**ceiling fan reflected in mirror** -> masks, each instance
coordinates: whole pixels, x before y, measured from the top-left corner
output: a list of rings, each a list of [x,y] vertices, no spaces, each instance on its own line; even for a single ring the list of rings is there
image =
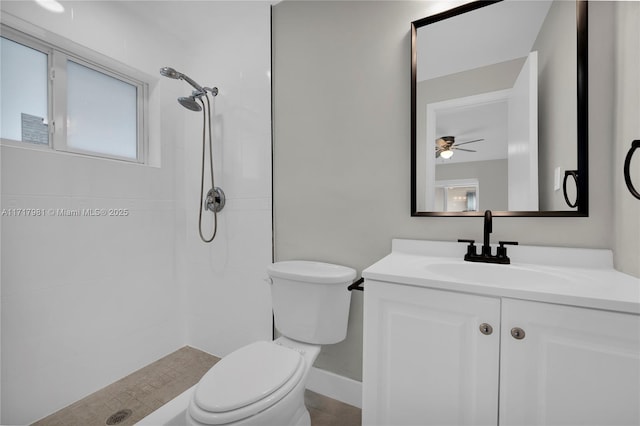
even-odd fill
[[[436,158],[440,158],[448,159],[452,157],[455,150],[470,152],[476,152],[478,151],[463,148],[459,148],[459,146],[476,142],[482,141],[485,139],[477,139],[463,142],[456,144],[454,136],[444,136],[436,139]]]

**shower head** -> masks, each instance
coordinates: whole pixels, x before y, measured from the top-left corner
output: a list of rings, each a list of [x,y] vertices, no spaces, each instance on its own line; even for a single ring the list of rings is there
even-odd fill
[[[183,106],[188,109],[192,111],[200,111],[203,109],[202,108],[195,99],[195,96],[191,96],[187,97],[182,97],[178,98],[178,102]]]
[[[160,69],[160,74],[166,77],[170,78],[183,80],[188,83],[198,91],[204,93],[205,89],[194,81],[194,80],[170,67],[164,67]]]
[[[179,79],[181,74],[179,73],[174,69],[170,67],[164,67],[160,69],[160,74],[166,77],[172,78],[175,79]]]

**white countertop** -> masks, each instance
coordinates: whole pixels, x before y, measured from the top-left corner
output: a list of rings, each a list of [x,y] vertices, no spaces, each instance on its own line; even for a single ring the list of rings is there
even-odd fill
[[[468,262],[463,260],[467,245],[463,243],[394,239],[392,246],[392,253],[364,270],[362,276],[368,281],[381,281],[491,296],[521,299],[640,314],[640,279],[622,273],[613,269],[612,254],[609,250],[528,246],[508,246],[508,255],[511,259],[511,265],[502,265]]]

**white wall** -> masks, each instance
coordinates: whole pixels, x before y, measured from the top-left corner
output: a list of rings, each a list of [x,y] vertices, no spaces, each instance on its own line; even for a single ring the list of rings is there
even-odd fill
[[[577,101],[575,85],[575,71],[577,67],[577,55],[565,55],[567,50],[575,51],[576,39],[576,31],[565,23],[575,21],[575,4],[571,2],[561,1],[553,3],[532,49],[538,51],[539,117],[538,127],[539,131],[539,180],[540,210],[570,210],[567,205],[562,190],[554,190],[554,171],[557,166],[563,171],[577,169],[577,126],[567,126],[566,123],[577,123]]]
[[[265,3],[225,2],[63,2],[67,10],[61,15],[51,15],[30,2],[3,2],[1,9],[155,77],[155,144],[162,149],[154,167],[6,146],[1,147],[2,208],[66,208],[101,207],[128,208],[132,214],[125,218],[97,218],[59,217],[2,219],[2,424],[25,424],[38,419],[189,343],[220,356],[251,340],[271,337],[271,309],[268,286],[261,280],[271,257],[271,207],[269,5]],[[174,99],[190,93],[190,87],[183,82],[160,77],[158,71],[161,66],[172,66],[205,85],[216,85],[221,89],[216,104],[216,182],[227,192],[227,206],[220,216],[220,230],[213,245],[201,243],[197,233],[201,116],[183,109]],[[197,26],[203,33],[188,37]]]
[[[0,424],[2,421],[2,390],[3,386],[2,373],[2,340],[1,336],[2,324],[2,262],[2,233],[3,223],[2,216],[0,213]],[[2,193],[2,174],[1,170],[2,158],[2,148],[0,148],[0,210],[3,204],[1,195]]]
[[[164,136],[151,142],[162,148],[163,167],[152,167],[24,148],[2,147],[2,208],[125,208],[131,213],[126,217],[3,217],[2,226],[2,424],[24,424],[34,421],[88,394],[182,345],[185,339],[184,323],[175,301],[182,298],[174,267],[175,214],[173,181],[176,173],[169,140],[173,129],[165,123],[151,136],[157,138],[159,129]],[[167,57],[161,42],[171,44],[163,35],[142,29],[120,13],[117,7],[104,3],[66,3],[67,11],[59,16],[45,12],[31,2],[2,2],[2,10],[127,64],[149,74],[156,74],[158,57]],[[170,97],[156,94],[156,127],[159,123],[157,114]]]
[[[458,238],[482,239],[482,218],[410,217],[410,21],[450,7],[450,3],[434,1],[430,2],[376,1],[306,2],[284,1],[273,7],[274,129],[274,211],[276,260],[299,258],[336,262],[361,270],[389,253],[391,238],[409,238],[453,241]],[[609,142],[613,133],[613,74],[608,56],[613,44],[611,21],[600,22],[600,16],[612,4],[592,1],[589,14],[590,104],[590,216],[586,218],[497,218],[494,222],[492,240],[517,240],[520,244],[612,248],[613,174]],[[362,328],[362,294],[353,294],[347,341],[323,349],[316,366],[356,379],[361,378]]]
[[[640,139],[640,123],[638,116],[640,109],[640,24],[640,2],[617,2],[612,17],[615,21],[616,48],[614,52],[616,75],[615,135],[613,144],[615,153],[613,166],[615,203],[615,250],[617,254],[615,260],[615,268],[640,277],[640,201],[633,197],[626,187],[622,172],[625,158],[633,140]],[[636,190],[640,190],[640,153],[636,149],[631,166],[632,181]]]
[[[203,244],[198,235],[198,212],[201,160],[201,116],[175,105],[186,116],[187,130],[177,148],[182,151],[182,175],[178,177],[183,189],[176,194],[182,207],[178,213],[178,228],[179,268],[181,279],[188,289],[187,310],[188,344],[220,356],[256,340],[271,340],[272,324],[270,289],[264,280],[267,266],[272,260],[271,159],[270,3],[264,2],[215,2],[208,38],[196,39],[187,54],[185,69],[200,84],[219,87],[219,95],[215,98],[214,153],[216,185],[223,189],[227,198],[227,205],[219,215],[218,234],[211,244]],[[197,16],[206,16],[205,5],[195,1],[188,9]],[[205,236],[211,233],[212,224],[209,214],[204,229]]]

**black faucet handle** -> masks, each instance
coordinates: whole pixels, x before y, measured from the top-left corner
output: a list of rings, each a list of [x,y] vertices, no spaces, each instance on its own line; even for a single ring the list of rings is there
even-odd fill
[[[498,247],[496,252],[496,256],[500,258],[507,258],[508,260],[507,253],[507,248],[503,246],[508,245],[517,245],[520,243],[513,241],[499,241],[499,247]]]
[[[474,245],[475,241],[476,240],[466,239],[458,239],[458,242],[467,243],[468,243],[467,250],[467,254],[465,255],[465,259],[469,256],[476,256],[476,246]]]

